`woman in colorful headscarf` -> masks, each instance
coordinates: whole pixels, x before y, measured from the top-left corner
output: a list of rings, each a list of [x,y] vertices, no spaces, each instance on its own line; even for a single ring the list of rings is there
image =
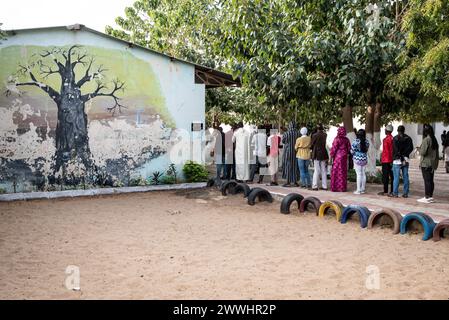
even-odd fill
[[[331,191],[338,192],[347,192],[347,182],[348,160],[348,155],[351,149],[351,144],[349,140],[346,136],[346,131],[344,127],[339,127],[337,133],[337,137],[334,139],[330,153],[331,158],[333,162],[331,176],[331,182],[330,187]]]
[[[297,165],[295,146],[296,141],[300,136],[300,134],[296,128],[296,124],[294,122],[290,122],[287,131],[283,134],[282,138],[283,150],[284,150],[283,157],[283,169],[282,176],[286,181],[285,187],[290,187],[292,183],[296,186],[300,186],[297,183],[300,177],[299,169]]]

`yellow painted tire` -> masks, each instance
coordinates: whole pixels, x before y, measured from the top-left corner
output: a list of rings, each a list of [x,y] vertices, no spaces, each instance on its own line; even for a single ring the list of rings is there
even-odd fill
[[[332,209],[336,214],[337,221],[340,221],[342,214],[343,209],[344,211],[344,207],[339,201],[335,201],[331,200],[332,201],[326,201],[320,206],[319,213],[319,217],[323,218],[326,213],[328,209]]]

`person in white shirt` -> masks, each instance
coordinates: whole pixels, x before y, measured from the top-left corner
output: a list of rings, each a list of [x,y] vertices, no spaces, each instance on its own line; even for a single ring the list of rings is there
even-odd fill
[[[255,159],[254,163],[251,164],[251,171],[250,175],[249,184],[253,182],[257,169],[259,169],[259,178],[258,182],[259,184],[263,182],[264,174],[266,170],[267,164],[267,156],[266,152],[267,144],[267,134],[263,131],[266,131],[264,126],[260,126],[257,130],[253,136],[251,143],[253,151],[253,155]]]

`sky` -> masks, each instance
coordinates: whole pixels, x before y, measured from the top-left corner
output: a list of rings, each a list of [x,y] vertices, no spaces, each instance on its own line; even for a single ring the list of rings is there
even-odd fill
[[[124,8],[132,5],[135,0],[1,0],[0,18],[1,29],[6,30],[42,27],[71,25],[77,23],[83,24],[98,31],[103,32],[106,25],[116,26],[114,21],[117,16],[124,16]]]

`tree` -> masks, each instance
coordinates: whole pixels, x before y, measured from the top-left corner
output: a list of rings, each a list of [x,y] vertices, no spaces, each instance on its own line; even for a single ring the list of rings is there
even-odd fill
[[[56,105],[58,111],[56,131],[56,150],[54,168],[55,174],[69,161],[74,161],[78,164],[82,164],[85,170],[92,169],[88,137],[88,121],[85,106],[87,102],[97,97],[110,97],[114,103],[107,109],[113,114],[126,107],[120,103],[120,99],[117,94],[124,89],[124,82],[117,79],[112,81],[112,87],[107,85],[105,81],[105,67],[101,65],[95,66],[95,58],[90,55],[78,45],[74,45],[68,48],[55,47],[35,55],[25,64],[20,64],[17,72],[10,77],[6,95],[17,92],[19,87],[37,87],[47,94]],[[53,76],[58,77],[61,83],[59,91],[44,82]],[[92,81],[96,81],[96,88],[93,92],[82,94],[81,90],[84,85]],[[75,70],[80,70],[79,65],[85,69],[81,76],[77,78]]]
[[[428,122],[444,121],[449,124],[449,79],[448,75],[449,65],[449,3],[444,0],[414,0],[410,2],[409,9],[404,16],[401,25],[402,32],[406,34],[406,45],[398,59],[400,70],[389,79],[388,84],[393,92],[405,99],[405,105],[399,113],[400,117],[409,121]]]

